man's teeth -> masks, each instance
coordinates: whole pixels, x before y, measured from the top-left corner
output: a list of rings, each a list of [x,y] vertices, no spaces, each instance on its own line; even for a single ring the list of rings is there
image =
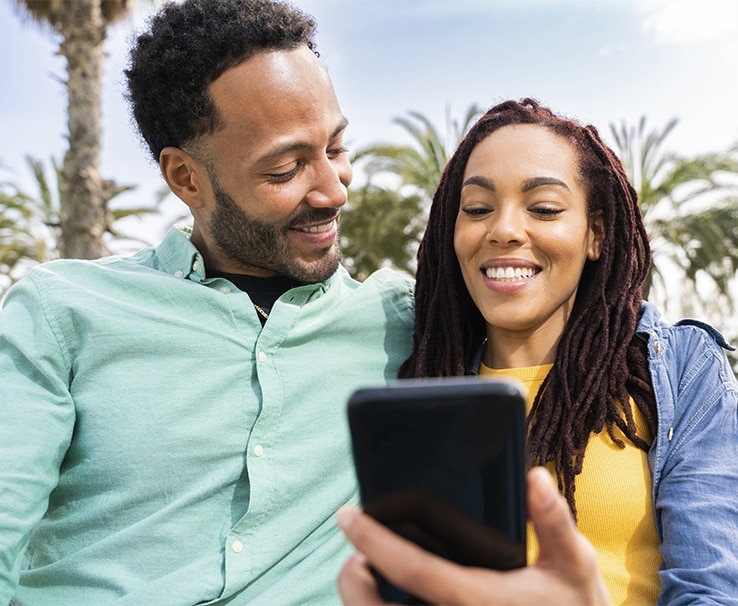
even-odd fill
[[[497,267],[495,268],[485,268],[486,275],[489,279],[500,280],[518,280],[531,278],[536,272],[533,268],[507,267]]]
[[[324,224],[315,226],[300,228],[300,232],[301,231],[308,233],[320,233],[328,231],[331,227],[333,223]]]

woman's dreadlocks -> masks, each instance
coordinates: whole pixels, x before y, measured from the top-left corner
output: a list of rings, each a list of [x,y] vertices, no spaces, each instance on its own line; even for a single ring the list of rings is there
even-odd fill
[[[578,157],[580,176],[587,192],[587,212],[590,217],[601,212],[606,230],[599,260],[585,262],[574,309],[559,343],[554,365],[541,386],[529,416],[529,451],[531,464],[553,463],[561,490],[575,515],[575,476],[581,472],[585,449],[591,434],[605,429],[616,444],[624,446],[614,433],[616,427],[639,448],[647,450],[649,445],[637,434],[629,396],[647,420],[652,436],[656,431],[656,412],[646,355],[646,343],[635,334],[642,301],[641,287],[650,266],[650,250],[635,191],[629,182],[619,158],[602,142],[596,129],[554,113],[529,97],[519,102],[509,100],[490,109],[469,131],[448,163],[435,194],[426,230],[418,254],[414,350],[399,372],[401,377],[452,376],[468,374],[471,359],[486,335],[485,322],[466,289],[454,250],[453,239],[464,171],[472,150],[493,131],[510,124],[539,124],[570,142]]]

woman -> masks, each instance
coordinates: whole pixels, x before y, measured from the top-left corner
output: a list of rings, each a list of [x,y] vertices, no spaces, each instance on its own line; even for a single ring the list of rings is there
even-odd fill
[[[508,101],[490,109],[471,129],[449,162],[436,193],[418,259],[414,351],[403,367],[402,376],[512,376],[529,387],[529,446],[531,463],[549,467],[583,535],[595,546],[598,566],[614,604],[693,603],[702,599],[738,605],[738,430],[736,426],[738,386],[721,347],[729,347],[713,328],[693,320],[666,326],[652,305],[642,302],[641,286],[650,266],[650,251],[635,192],[615,154],[601,140],[595,128],[555,114],[532,100]],[[530,532],[529,562],[535,562],[538,544]]]

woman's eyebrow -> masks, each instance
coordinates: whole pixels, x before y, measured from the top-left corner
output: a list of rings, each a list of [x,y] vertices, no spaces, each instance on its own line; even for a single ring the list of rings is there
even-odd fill
[[[490,179],[482,176],[471,176],[464,180],[462,184],[462,189],[469,185],[476,185],[488,190],[494,192],[495,190],[494,182]]]
[[[564,181],[554,177],[535,177],[524,181],[521,187],[521,192],[526,192],[538,187],[552,185],[562,187],[570,191],[570,189]],[[493,192],[496,190],[493,180],[489,178],[481,176],[470,176],[462,184],[462,188],[471,185],[476,185]]]
[[[521,191],[526,192],[531,190],[537,187],[551,185],[562,187],[569,191],[571,190],[564,181],[554,177],[547,177],[534,177],[523,182],[521,189]]]

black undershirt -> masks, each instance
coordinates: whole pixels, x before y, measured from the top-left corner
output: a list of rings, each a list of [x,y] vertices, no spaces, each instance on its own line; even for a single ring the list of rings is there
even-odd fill
[[[265,277],[256,277],[247,275],[227,273],[214,270],[207,270],[207,278],[221,277],[229,280],[240,290],[247,293],[253,302],[269,314],[274,303],[281,295],[292,288],[305,284],[297,280],[283,276]],[[257,313],[263,324],[266,319]]]

